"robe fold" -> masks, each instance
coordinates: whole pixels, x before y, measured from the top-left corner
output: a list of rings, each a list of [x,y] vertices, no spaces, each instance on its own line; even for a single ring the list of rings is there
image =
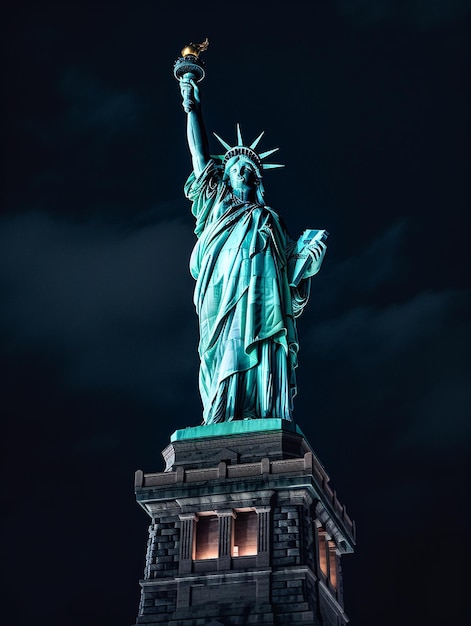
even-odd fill
[[[195,232],[198,238],[190,259],[190,271],[196,281],[194,300],[200,331],[199,350],[200,362],[199,385],[203,406],[203,422],[207,424],[238,419],[265,418],[292,419],[292,401],[296,391],[295,369],[297,365],[298,341],[295,320],[307,303],[310,279],[302,280],[298,288],[290,287],[288,278],[289,258],[294,244],[276,213],[267,206],[242,201],[233,195],[212,159],[200,175],[191,174],[185,186],[185,193],[192,203],[192,212],[196,219]]]

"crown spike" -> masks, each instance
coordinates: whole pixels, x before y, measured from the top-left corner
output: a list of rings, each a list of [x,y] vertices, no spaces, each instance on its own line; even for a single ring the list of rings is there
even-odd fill
[[[259,158],[262,159],[263,159],[270,155],[279,150],[279,148],[275,148],[270,150],[269,150],[259,154]]]
[[[243,142],[241,131],[239,123],[237,123],[237,136],[238,146],[242,146],[244,145]]]
[[[264,134],[265,131],[262,131],[260,134],[253,142],[250,146],[250,148],[254,150],[258,144]]]
[[[232,147],[219,136],[214,132],[213,133],[214,135],[223,146],[226,150],[230,150],[231,148]]]
[[[283,167],[285,166],[281,164],[262,164],[261,161],[280,149],[278,147],[259,154],[256,153],[255,149],[264,134],[263,130],[250,146],[244,146],[240,125],[238,122],[236,125],[237,145],[231,146],[218,135],[214,131],[214,135],[226,150],[225,155],[210,155],[219,161],[222,161],[223,169],[229,160],[233,157],[242,155],[254,163],[259,170],[264,169],[269,169]]]

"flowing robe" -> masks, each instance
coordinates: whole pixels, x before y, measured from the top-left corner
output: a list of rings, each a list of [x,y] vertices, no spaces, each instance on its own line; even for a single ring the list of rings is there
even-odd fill
[[[200,337],[199,346],[200,366],[199,385],[203,406],[203,420],[206,424],[237,419],[266,418],[280,418],[291,420],[292,400],[296,392],[295,369],[297,365],[298,342],[295,319],[302,312],[309,295],[309,279],[302,280],[298,288],[289,286],[290,253],[295,246],[276,213],[267,206],[244,202],[233,195],[230,188],[222,179],[220,170],[211,159],[198,178],[192,172],[185,186],[185,193],[192,202],[192,211],[196,219],[195,232],[198,238],[190,260],[190,271],[196,281],[194,301],[199,320]]]

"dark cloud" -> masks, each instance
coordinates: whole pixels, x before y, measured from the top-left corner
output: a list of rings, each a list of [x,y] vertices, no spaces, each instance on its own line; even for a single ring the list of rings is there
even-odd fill
[[[357,406],[365,405],[361,415],[371,419],[391,401],[398,411],[407,412],[407,418],[416,420],[418,414],[424,415],[417,404],[434,404],[430,401],[437,393],[446,395],[449,385],[449,378],[454,378],[456,371],[466,365],[466,354],[469,347],[469,334],[466,329],[465,312],[469,304],[469,297],[461,292],[435,293],[420,294],[409,301],[379,309],[368,307],[358,307],[332,320],[321,323],[310,332],[308,340],[315,354],[325,362],[339,365],[341,371],[352,371],[355,382],[353,399]],[[455,413],[448,418],[448,424],[455,419],[461,420],[463,416]],[[455,434],[457,443],[463,433],[461,427]],[[460,412],[466,412],[466,405],[461,405]],[[463,382],[454,381],[461,386]],[[437,405],[435,411],[441,412]]]
[[[9,351],[53,351],[62,365],[63,383],[75,387],[126,389],[153,404],[165,400],[169,403],[175,390],[172,381],[180,375],[186,377],[194,367],[196,350],[196,329],[191,306],[191,284],[187,264],[194,236],[186,224],[176,221],[149,225],[139,228],[126,228],[104,223],[76,223],[52,218],[44,214],[30,213],[20,217],[3,220],[1,232],[2,280],[6,295],[2,312],[3,328],[7,330]]]
[[[109,86],[104,85],[98,78],[92,76],[77,68],[69,68],[59,83],[58,90],[68,105],[60,125],[68,127],[70,131],[76,133],[89,132],[104,129],[109,133],[126,133],[134,131],[142,116],[144,107],[140,102],[137,93],[112,90]]]
[[[471,434],[466,417],[470,408],[464,372],[469,370],[468,358],[471,345],[466,313],[469,309],[469,291],[452,289],[422,291],[419,284],[411,295],[397,299],[397,282],[404,279],[403,236],[406,231],[405,224],[395,225],[354,258],[345,260],[331,267],[324,277],[321,292],[317,294],[320,316],[304,336],[306,357],[316,363],[321,386],[328,388],[328,398],[325,402],[327,414],[341,413],[346,396],[336,394],[336,385],[345,386],[350,411],[356,413],[362,428],[378,429],[378,415],[389,413],[390,424],[386,429],[394,433],[388,444],[392,446],[417,445],[446,448],[449,452],[455,446],[465,445]],[[325,316],[324,301],[329,303],[330,318]],[[446,410],[446,402],[455,408]],[[312,306],[317,305],[315,293]]]
[[[402,281],[407,270],[403,252],[405,235],[408,227],[408,221],[404,219],[396,222],[375,238],[369,237],[365,243],[359,235],[355,243],[348,244],[354,249],[354,254],[345,254],[336,241],[336,232],[332,233],[327,242],[329,253],[322,275],[315,279],[313,283],[313,291],[316,307],[320,308],[322,315],[325,310],[331,315],[333,309],[345,306],[351,307],[360,301],[363,305],[371,299],[377,299],[380,294],[387,290],[391,293],[391,289]],[[322,290],[318,297],[316,287],[318,278],[321,282]]]
[[[409,26],[423,28],[431,28],[462,17],[471,12],[471,8],[467,0],[340,0],[336,1],[340,16],[359,27],[372,27],[382,23],[394,21],[401,22]]]
[[[443,293],[421,293],[409,301],[392,304],[384,308],[362,307],[354,308],[335,318],[320,323],[317,328],[310,333],[310,338],[322,356],[334,355],[339,352],[357,366],[361,366],[365,368],[374,367],[377,361],[388,361],[392,358],[403,354],[411,346],[432,340],[445,326],[450,326],[454,316],[465,298],[465,294],[453,292]]]

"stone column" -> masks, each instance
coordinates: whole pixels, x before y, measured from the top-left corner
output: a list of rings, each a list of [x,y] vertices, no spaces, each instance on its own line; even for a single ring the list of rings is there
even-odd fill
[[[191,573],[192,569],[194,550],[195,525],[198,520],[197,516],[193,513],[186,513],[178,515],[181,522],[180,537],[180,547],[179,570],[179,574],[184,574]]]
[[[228,510],[222,510],[216,511],[219,519],[219,541],[218,564],[218,570],[230,570],[231,562],[232,555],[231,555],[233,531],[233,524],[232,520],[236,517],[232,509]]]
[[[270,566],[270,519],[271,507],[267,506],[257,507],[255,509],[258,516],[258,541],[257,562],[257,566]]]

